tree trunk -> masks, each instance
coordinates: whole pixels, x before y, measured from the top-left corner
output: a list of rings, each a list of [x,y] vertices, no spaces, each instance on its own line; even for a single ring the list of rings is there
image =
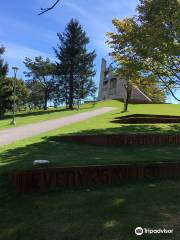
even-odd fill
[[[126,91],[126,98],[124,100],[124,107],[123,112],[127,112],[128,110],[128,106],[132,91],[132,87],[128,85],[129,86],[125,87]]]
[[[74,73],[74,67],[72,62],[70,75],[69,84],[69,109],[73,109],[74,97],[74,81],[73,77]]]
[[[81,103],[81,99],[78,99],[77,105],[78,109],[77,107],[78,111],[79,111]]]
[[[65,107],[66,105],[66,109],[68,109],[68,103],[66,99]]]
[[[46,111],[47,110],[48,96],[48,91],[49,90],[45,89],[44,102],[44,110]]]
[[[1,111],[0,114],[0,119],[3,119],[4,115]]]
[[[65,101],[66,109],[68,109],[68,88],[66,83],[65,88]]]
[[[73,82],[73,78],[71,78],[70,81],[69,88],[70,86],[69,100],[69,109],[73,109],[73,105],[74,95]]]

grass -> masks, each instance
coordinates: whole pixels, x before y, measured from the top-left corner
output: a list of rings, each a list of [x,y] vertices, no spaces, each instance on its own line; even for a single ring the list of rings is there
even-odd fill
[[[32,168],[32,161],[36,159],[46,159],[51,160],[51,166],[63,166],[97,164],[103,164],[146,161],[150,162],[165,161],[175,161],[179,160],[180,152],[180,146],[169,146],[111,147],[101,147],[55,142],[50,137],[60,134],[105,133],[132,133],[147,132],[152,133],[157,132],[178,134],[180,124],[127,125],[111,123],[112,119],[126,114],[120,112],[122,108],[122,104],[116,101],[109,101],[96,104],[95,108],[106,106],[114,106],[118,108],[115,111],[81,122],[67,126],[0,148],[0,240],[29,240],[33,239],[40,240],[85,240],[122,240],[127,239],[134,240],[138,238],[134,235],[134,228],[138,226],[152,228],[174,228],[174,235],[151,235],[141,238],[144,239],[156,240],[167,239],[180,239],[180,208],[179,204],[180,198],[180,181],[147,182],[133,184],[133,183],[88,189],[80,189],[73,191],[57,191],[45,193],[40,193],[28,195],[18,195],[8,184],[6,175],[9,171]],[[130,105],[128,114],[143,113],[180,115],[180,105]]]
[[[18,147],[1,151],[0,158],[0,173],[8,172],[13,170],[28,169],[33,168],[33,160],[42,159],[46,159],[51,161],[51,166],[55,166],[90,165],[103,164],[101,165],[110,164],[132,163],[139,162],[145,162],[152,163],[150,162],[173,161],[179,161],[180,150],[180,146],[144,146],[136,147],[138,146],[122,147],[102,147],[59,142],[54,141],[50,138],[40,139],[34,138],[33,142],[27,141],[23,146],[21,145]]]
[[[131,114],[144,114],[175,115],[180,116],[180,105],[164,104],[139,104],[129,105],[129,111],[126,113],[122,113],[121,110],[123,108],[122,103],[115,101],[107,101],[108,106],[115,106],[117,109],[113,112],[107,113],[102,116],[98,116],[92,119],[85,121],[82,127],[82,123],[78,123],[75,125],[70,125],[63,129],[63,133],[66,134],[115,134],[128,133],[132,134],[147,133],[154,134],[152,133],[171,134],[179,134],[180,130],[180,124],[127,124],[111,123],[114,119],[119,117]]]
[[[57,191],[40,194],[40,193],[28,195],[19,195],[15,193],[1,180],[0,211],[1,216],[0,221],[1,231],[0,240],[50,240],[85,240],[122,240],[127,239],[134,240],[139,239],[134,233],[134,229],[138,226],[149,228],[161,228],[174,229],[174,235],[168,235],[161,234],[144,236],[140,238],[154,240],[174,239],[176,240],[180,239],[180,219],[179,215],[180,211],[179,203],[180,199],[180,194],[179,189],[180,185],[180,181],[168,181],[158,182],[151,184],[146,182],[137,184],[114,185],[110,187],[103,187],[87,189],[81,189],[74,191]]]
[[[51,108],[46,111],[42,110],[39,110],[35,111],[35,110],[27,112],[20,112],[16,114],[16,120],[17,126],[29,124],[36,123],[49,120],[55,119],[63,117],[68,116],[82,112],[88,111],[96,109],[96,105],[89,103],[90,104],[85,104],[81,106],[79,111],[77,111],[77,109],[72,110],[68,110],[62,107],[56,108]],[[0,120],[0,130],[6,129],[7,128],[11,128],[15,126],[11,125],[10,126],[11,119],[12,121],[12,116],[11,114],[7,114],[3,120]]]
[[[101,107],[107,106],[111,106],[116,107],[115,111],[105,114],[106,115],[96,117],[92,119],[87,120],[83,126],[81,122],[77,124],[75,129],[73,125],[68,126],[62,130],[65,134],[68,133],[88,134],[109,133],[169,133],[178,134],[180,130],[180,124],[137,124],[133,125],[112,123],[115,118],[131,114],[152,114],[171,115],[175,115],[180,116],[180,105],[170,104],[129,104],[129,109],[127,113],[122,113],[123,105],[121,102],[114,100],[99,102],[95,105],[90,103],[81,106],[80,112],[94,110]],[[17,115],[16,121],[18,126],[27,124],[31,123],[35,123],[67,116],[79,113],[76,109],[71,111],[60,108],[61,109],[53,109],[46,111],[41,111],[25,113],[21,113]],[[0,121],[0,130],[12,127],[9,123],[11,118],[12,117],[8,115],[6,119]]]
[[[137,147],[138,146],[125,147],[108,147],[110,148],[103,147],[99,147],[56,142],[49,137],[61,134],[84,134],[125,133],[142,133],[146,132],[155,133],[155,132],[176,134],[179,133],[180,128],[180,124],[153,124],[131,125],[111,123],[111,120],[120,115],[121,115],[120,110],[122,107],[122,103],[115,101],[99,102],[95,107],[96,108],[106,106],[113,106],[118,108],[112,112],[104,114],[82,122],[75,123],[34,137],[5,146],[0,148],[0,165],[2,170],[9,169],[32,168],[32,161],[36,159],[47,159],[51,160],[53,166],[79,165],[96,164],[103,164],[131,162],[146,162],[169,161],[179,161],[180,150],[179,146],[143,146]],[[153,111],[152,114],[158,113],[159,105],[144,105],[134,105],[134,109],[131,104],[129,112],[130,114],[136,113],[138,108],[140,107],[144,109],[144,113],[148,113],[148,107]],[[178,115],[179,105],[161,105],[161,114],[167,114],[166,110],[171,107],[175,109],[175,111],[168,111],[173,115]]]

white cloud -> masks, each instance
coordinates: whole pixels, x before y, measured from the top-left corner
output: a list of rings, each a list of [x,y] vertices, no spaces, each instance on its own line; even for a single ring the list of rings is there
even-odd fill
[[[37,56],[41,56],[45,58],[49,57],[52,61],[54,60],[50,54],[36,49],[14,43],[3,41],[3,43],[6,49],[4,56],[5,61],[7,61],[9,66],[9,76],[12,76],[13,74],[12,70],[12,66],[15,66],[19,68],[18,75],[18,77],[24,77],[23,73],[26,69],[24,64],[23,61],[24,61],[26,57],[32,58],[32,59]]]
[[[65,2],[64,5],[72,9],[72,10],[77,12],[78,13],[84,18],[85,22],[87,22],[89,26],[90,27],[94,29],[95,30],[97,29],[101,31],[105,31],[105,32],[110,30],[110,29],[103,21],[103,20],[97,17],[93,14],[89,13],[92,11],[88,11],[88,9],[83,8],[78,5],[71,2]]]
[[[26,58],[24,57],[34,58],[36,56],[40,56],[47,57],[51,58],[52,56],[50,54],[40,51],[36,49],[31,48],[21,45],[19,45],[15,43],[11,43],[4,41],[3,42],[6,48],[5,54],[5,58],[13,60],[22,61]]]

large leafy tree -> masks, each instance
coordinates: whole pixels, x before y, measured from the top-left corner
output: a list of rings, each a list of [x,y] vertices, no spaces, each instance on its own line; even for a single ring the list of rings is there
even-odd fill
[[[31,83],[39,82],[37,83],[42,87],[38,89],[40,90],[41,88],[41,92],[39,92],[40,98],[41,98],[43,92],[44,105],[43,107],[45,111],[47,108],[48,101],[52,99],[53,95],[53,94],[56,90],[56,85],[55,70],[55,66],[48,58],[44,60],[40,55],[39,57],[35,57],[35,59],[33,60],[26,58],[24,62],[25,65],[29,71],[27,72],[25,72],[26,77],[30,78],[29,79],[28,81]]]
[[[176,100],[180,100],[176,95],[175,91],[180,88],[180,73],[179,71],[180,63],[180,3],[176,0],[141,0],[139,6],[137,7],[138,15],[132,18],[127,18],[123,20],[113,20],[113,23],[117,30],[117,33],[109,33],[109,43],[113,49],[113,53],[112,54],[114,58],[119,64],[124,63],[124,61],[132,62],[138,68],[141,75],[147,77],[152,76],[169,91]]]
[[[112,51],[110,54],[114,61],[116,65],[115,70],[115,74],[116,74],[118,78],[122,79],[124,83],[125,94],[124,99],[124,109],[125,113],[128,109],[128,106],[132,91],[133,85],[141,86],[142,80],[143,82],[143,86],[147,85],[147,81],[144,81],[143,77],[143,73],[141,64],[137,61],[137,57],[134,53],[132,44],[129,44],[129,36],[132,30],[133,26],[132,22],[128,19],[126,19],[122,21],[116,19],[112,21],[114,22],[113,23],[116,28],[116,32],[114,33],[111,32],[107,34],[108,36],[108,40],[107,42],[112,49]]]
[[[117,67],[115,71],[116,74],[118,78],[123,80],[124,82],[125,95],[124,98],[124,108],[123,110],[125,113],[128,109],[129,99],[130,101],[132,90],[134,85],[139,85],[140,81],[140,75],[138,71],[137,67],[133,62],[129,61],[126,58],[126,62],[125,60],[122,62],[118,60],[117,62],[116,60]]]
[[[21,110],[25,109],[27,104],[27,100],[29,96],[29,92],[26,86],[24,81],[21,79],[16,79],[16,97],[15,95],[16,110],[20,111]],[[4,80],[5,83],[7,88],[10,93],[9,100],[10,98],[10,106],[9,111],[12,107],[12,97],[13,83],[14,79],[9,77],[6,77]]]
[[[24,81],[25,80],[19,79],[17,79],[16,82],[16,102],[17,110],[21,111],[22,110],[26,109],[28,101],[29,95],[29,91]]]
[[[136,40],[133,45],[136,51],[144,65],[144,67],[148,72],[156,75],[161,83],[165,84],[164,85],[176,100],[180,101],[180,100],[175,93],[177,89],[180,89],[180,23],[180,2],[177,0],[141,0],[141,4],[137,8],[139,15],[134,19],[136,22],[135,33],[136,31]]]
[[[94,69],[94,60],[96,56],[95,51],[89,52],[88,53],[87,46],[90,41],[82,27],[77,20],[72,19],[67,26],[64,33],[58,33],[59,42],[55,52],[57,59],[56,65],[57,65],[57,73],[59,80],[59,86],[64,95],[64,99],[69,108],[72,109],[75,101],[76,100],[80,101],[80,99],[83,99],[95,92],[96,88],[94,83],[92,79],[96,73]]]
[[[42,85],[39,81],[35,80],[31,80],[30,82],[29,80],[25,82],[26,86],[28,90],[27,105],[30,110],[35,109],[42,109],[44,106],[44,89]]]
[[[6,77],[8,71],[8,67],[7,63],[5,63],[2,57],[2,56],[4,53],[5,49],[4,47],[0,47],[0,118],[2,118],[3,117],[5,112],[12,109],[12,90],[13,92],[12,86],[12,82],[7,78]]]
[[[168,92],[164,85],[158,82],[157,77],[153,75],[149,75],[147,76],[141,76],[139,79],[139,83],[137,84],[142,91],[154,102],[152,103],[165,103],[166,101],[167,95],[168,97]]]

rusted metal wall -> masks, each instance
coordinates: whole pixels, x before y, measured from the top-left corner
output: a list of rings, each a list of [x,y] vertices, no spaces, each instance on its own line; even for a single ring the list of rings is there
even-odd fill
[[[145,134],[115,134],[109,135],[111,134],[105,135],[101,135],[97,134],[99,135],[87,135],[77,136],[79,135],[73,136],[61,136],[53,137],[54,140],[58,141],[62,141],[88,144],[104,146],[115,146],[128,145],[126,146],[133,145],[168,145],[172,144],[179,145],[180,143],[180,135],[175,135]]]
[[[58,188],[58,189],[67,188],[83,187],[87,187],[105,184],[106,185],[114,183],[121,183],[131,181],[135,182],[144,180],[149,179],[171,179],[180,177],[180,162],[172,163],[165,163],[143,164],[123,164],[119,165],[99,166],[75,167],[68,167],[40,169],[37,169],[19,172],[13,172],[9,174],[9,180],[11,184],[15,187],[18,192],[25,193],[40,191],[45,191]]]

